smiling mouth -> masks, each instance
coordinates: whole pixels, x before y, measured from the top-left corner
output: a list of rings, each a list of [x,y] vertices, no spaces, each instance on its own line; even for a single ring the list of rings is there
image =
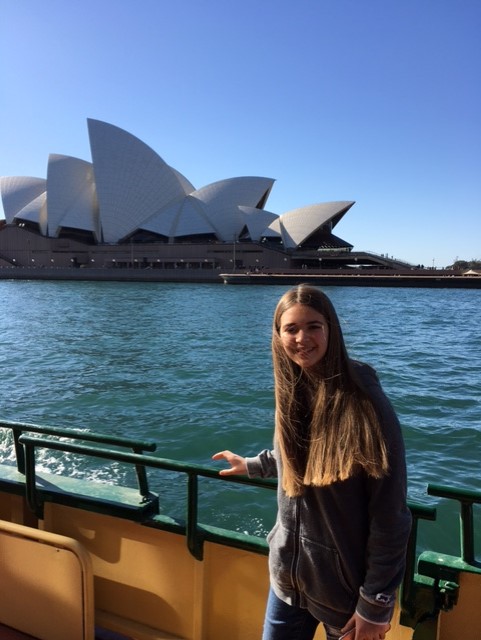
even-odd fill
[[[310,355],[315,349],[313,346],[312,348],[306,349],[302,349],[296,350],[296,354],[302,357]]]

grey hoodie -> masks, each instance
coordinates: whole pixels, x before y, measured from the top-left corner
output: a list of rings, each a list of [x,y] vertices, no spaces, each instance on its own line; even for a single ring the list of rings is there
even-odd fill
[[[361,385],[371,398],[378,413],[389,455],[389,471],[387,476],[377,480],[369,477],[362,471],[347,480],[337,482],[325,487],[308,486],[301,497],[287,498],[279,481],[277,521],[268,536],[271,586],[278,597],[289,604],[308,609],[316,619],[336,627],[343,627],[355,611],[362,617],[372,622],[385,623],[390,621],[395,603],[396,591],[401,582],[405,566],[405,552],[411,526],[411,516],[406,504],[406,473],[404,447],[400,426],[394,410],[384,393],[374,370],[368,365],[353,363]],[[280,461],[275,449],[262,451],[258,456],[246,459],[249,477],[282,477]]]

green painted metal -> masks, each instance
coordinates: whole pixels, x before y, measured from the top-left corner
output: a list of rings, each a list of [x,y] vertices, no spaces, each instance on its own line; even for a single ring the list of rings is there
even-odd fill
[[[219,476],[218,469],[191,463],[186,463],[146,454],[142,451],[155,451],[155,443],[106,436],[87,432],[0,421],[0,427],[12,429],[16,435],[16,450],[24,465],[25,489],[29,506],[41,519],[44,501],[72,501],[73,506],[136,519],[144,525],[185,535],[188,548],[195,559],[202,560],[204,543],[209,541],[268,555],[268,545],[263,539],[200,523],[198,519],[199,478],[207,478],[223,482],[245,484],[275,491],[277,480],[251,479],[241,476]],[[419,520],[436,520],[435,507],[408,502],[413,518],[413,526],[408,546],[406,572],[401,592],[401,624],[415,628],[414,640],[435,640],[439,612],[449,610],[456,605],[460,571],[481,573],[481,564],[475,559],[473,505],[481,503],[481,492],[457,489],[438,485],[430,485],[427,492],[432,496],[457,500],[460,504],[460,531],[462,550],[462,558],[425,551],[417,557],[416,543]],[[61,498],[51,489],[45,488],[45,482],[39,482],[40,474],[36,472],[35,453],[40,447],[134,465],[139,479],[137,499],[128,494],[135,517],[119,505],[116,510],[114,505],[122,501],[122,496],[95,495],[79,497],[78,491],[61,489]],[[187,484],[187,498],[185,521],[170,518],[159,513],[156,497],[149,490],[146,471],[149,467],[184,474]],[[109,448],[102,445],[130,448],[132,452]],[[68,479],[74,484],[82,481]],[[31,431],[42,435],[31,436]],[[7,478],[6,482],[16,482]]]
[[[136,453],[151,452],[155,451],[157,446],[155,442],[116,436],[111,436],[90,431],[82,431],[77,429],[73,429],[8,421],[0,421],[0,428],[12,429],[14,440],[14,445],[16,454],[17,468],[21,473],[25,473],[25,457],[24,450],[19,441],[20,436],[24,433],[39,433],[59,437],[94,442],[106,445],[129,448]],[[142,495],[148,496],[148,484],[144,466],[136,467],[136,471],[138,483]]]
[[[414,565],[416,553],[415,547],[418,519],[425,517],[430,520],[435,519],[435,509],[430,514],[413,511],[413,529],[408,550],[408,558],[407,569],[403,585],[401,602],[402,606],[401,624],[415,628],[414,640],[437,640],[437,621],[440,611],[450,611],[457,603],[459,592],[459,577],[461,572],[477,573],[481,575],[481,563],[475,559],[473,504],[481,504],[481,492],[438,485],[428,485],[428,495],[459,501],[460,505],[460,538],[462,553],[462,558],[429,551],[421,553],[417,561],[417,571]]]
[[[481,566],[475,559],[474,530],[473,504],[481,504],[481,491],[455,488],[431,483],[428,487],[428,495],[459,501],[461,510],[460,515],[460,537],[462,558],[467,565],[474,565]]]
[[[419,578],[416,572],[417,548],[416,549],[418,525],[420,520],[428,520],[433,521],[436,517],[436,509],[429,506],[409,503],[409,507],[412,515],[412,525],[410,537],[408,543],[406,558],[406,568],[401,591],[401,606],[402,610],[401,619],[401,623],[414,628],[419,621],[422,615],[420,611],[432,610],[432,581]]]
[[[29,435],[25,433],[19,437],[19,444],[25,448],[26,472],[25,476],[26,492],[29,506],[39,519],[43,517],[43,504],[45,500],[55,499],[52,493],[37,486],[35,463],[35,451],[39,448],[48,449],[101,458],[134,465],[144,469],[148,467],[181,473],[187,475],[187,504],[185,524],[170,519],[168,523],[154,514],[149,514],[148,526],[159,526],[183,532],[186,536],[189,550],[198,560],[202,560],[204,540],[216,541],[235,547],[256,550],[252,535],[245,538],[240,534],[201,525],[198,521],[198,478],[205,477],[219,481],[252,485],[275,490],[278,484],[275,480],[251,479],[241,476],[220,477],[217,469],[201,465],[184,463],[174,460],[98,447]],[[265,544],[261,541],[258,548],[260,553],[265,553]],[[79,504],[77,495],[72,495],[72,504]],[[85,503],[84,508],[94,509],[94,505]],[[68,499],[63,495],[62,500],[64,504]],[[152,494],[148,492],[149,499]]]

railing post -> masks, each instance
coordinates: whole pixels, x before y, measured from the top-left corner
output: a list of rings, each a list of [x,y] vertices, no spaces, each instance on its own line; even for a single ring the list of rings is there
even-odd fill
[[[135,467],[137,478],[138,483],[139,491],[144,501],[147,501],[150,495],[146,470],[145,466],[143,465],[136,464]],[[143,448],[133,446],[132,449],[134,453],[139,454],[143,454]]]
[[[43,504],[39,501],[36,485],[35,444],[24,444],[25,454],[25,481],[26,497],[27,503],[32,512],[40,519],[44,519]]]
[[[23,432],[22,429],[14,428],[12,429],[13,435],[15,452],[16,456],[17,469],[20,473],[25,474],[25,458],[24,449],[19,440],[19,439]]]
[[[203,541],[198,530],[198,477],[196,473],[188,472],[188,493],[187,516],[187,543],[190,553],[198,560],[203,560]]]
[[[474,564],[475,560],[474,537],[473,510],[473,504],[470,502],[462,501],[461,506],[460,522],[461,538],[461,552],[464,562],[470,564]]]
[[[474,542],[474,533],[473,504],[481,504],[481,492],[473,490],[453,488],[435,484],[428,484],[428,494],[433,496],[456,500],[460,503],[460,542],[462,559],[466,563],[472,565],[476,565]]]
[[[0,428],[7,428],[12,430],[13,434],[15,452],[16,456],[17,468],[20,473],[25,474],[25,455],[23,447],[19,440],[22,434],[30,432],[69,438],[75,441],[82,440],[123,447],[130,447],[134,453],[142,455],[146,451],[156,451],[156,446],[155,442],[113,436],[91,432],[84,432],[73,429],[7,421],[0,420]],[[146,470],[144,465],[138,464],[135,468],[139,491],[146,503],[150,498],[150,494]]]
[[[432,521],[436,519],[436,509],[432,507],[428,507],[410,502],[408,505],[412,515],[412,526],[407,546],[406,561],[406,567],[401,590],[401,604],[402,614],[401,618],[402,624],[414,627],[424,611],[431,609],[431,598],[430,589],[416,581],[416,569],[417,551],[416,546],[417,542],[418,524],[420,519],[430,520]]]

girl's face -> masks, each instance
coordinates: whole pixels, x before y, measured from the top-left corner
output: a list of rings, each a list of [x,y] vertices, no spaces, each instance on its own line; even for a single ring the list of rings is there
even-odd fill
[[[310,368],[319,363],[326,353],[329,339],[329,332],[327,322],[324,316],[307,305],[296,303],[282,314],[280,321],[280,338],[285,351],[289,358],[302,368]]]

